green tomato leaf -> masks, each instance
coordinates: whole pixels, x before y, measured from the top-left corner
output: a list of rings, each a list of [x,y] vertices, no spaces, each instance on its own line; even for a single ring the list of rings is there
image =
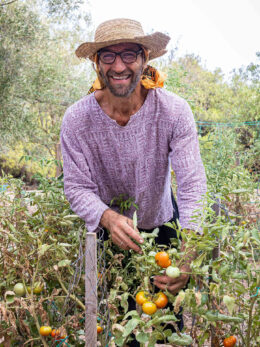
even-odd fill
[[[221,314],[217,311],[207,311],[205,315],[206,319],[212,322],[220,321],[227,322],[237,322],[239,323],[243,321],[243,319],[239,317],[228,316],[226,315]]]
[[[138,333],[136,337],[136,340],[141,343],[145,343],[148,342],[149,338],[149,333],[148,333],[140,332],[142,333]]]
[[[136,328],[139,323],[140,321],[141,323],[141,319],[133,318],[132,319],[128,321],[129,322],[125,325],[125,329],[124,332],[122,336],[125,337],[131,334],[134,329]]]
[[[193,261],[191,265],[193,267],[200,267],[203,261],[207,254],[208,253],[203,253]]]
[[[38,248],[39,255],[42,256],[52,247],[52,245],[44,244],[42,246],[41,244]]]
[[[171,343],[182,346],[186,346],[192,344],[193,340],[191,336],[186,334],[181,334],[181,336],[180,337],[177,333],[173,333],[169,338],[168,336],[168,341]]]
[[[124,311],[125,314],[128,310],[128,298],[129,294],[130,293],[126,292],[121,296],[121,306],[123,307]]]
[[[223,301],[227,307],[230,314],[232,314],[234,310],[235,304],[235,298],[231,297],[227,295],[224,295],[223,300]]]
[[[65,267],[70,265],[71,264],[71,260],[67,259],[63,259],[65,260],[62,260],[58,263],[58,267]]]
[[[15,296],[15,293],[12,291],[6,291],[4,295],[6,303],[8,304],[12,304],[14,302],[16,294]]]

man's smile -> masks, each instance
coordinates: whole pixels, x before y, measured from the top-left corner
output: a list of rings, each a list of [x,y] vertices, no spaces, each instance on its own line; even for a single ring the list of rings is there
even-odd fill
[[[113,81],[115,83],[119,83],[127,81],[131,78],[131,74],[124,74],[126,75],[116,76],[109,76]]]

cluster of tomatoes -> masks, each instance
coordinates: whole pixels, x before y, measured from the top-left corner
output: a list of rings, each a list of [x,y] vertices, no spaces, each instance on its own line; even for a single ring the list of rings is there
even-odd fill
[[[142,307],[142,311],[147,314],[150,315],[154,314],[157,310],[158,309],[166,307],[168,300],[167,296],[162,292],[157,293],[153,298],[148,292],[144,291],[139,291],[136,295],[136,303]]]
[[[40,335],[44,336],[46,337],[52,335],[50,336],[56,339],[54,340],[61,341],[59,340],[63,340],[67,337],[60,334],[62,333],[59,330],[55,329],[53,329],[49,326],[41,326],[40,329]]]
[[[155,256],[155,260],[158,266],[159,265],[161,268],[165,268],[166,270],[166,275],[172,278],[175,278],[180,276],[180,271],[178,267],[175,267],[171,266],[171,261],[168,253],[164,251],[160,251],[162,252],[158,252]]]
[[[31,294],[32,288],[30,286],[26,286],[26,288],[25,287],[23,283],[16,283],[13,289],[16,295],[20,296],[24,296],[26,293],[26,289],[28,293]],[[40,282],[36,282],[33,289],[33,293],[36,294],[40,294],[43,290],[43,284]]]
[[[136,300],[137,304],[141,306],[142,310],[145,314],[152,315],[159,309],[165,308],[168,303],[168,299],[166,295],[162,292],[157,293],[153,297],[148,291],[139,291],[136,295]],[[168,253],[164,251],[156,253],[155,258],[156,263],[162,268],[166,269],[167,276],[174,278],[180,276],[180,270],[176,267],[171,266],[171,261]]]

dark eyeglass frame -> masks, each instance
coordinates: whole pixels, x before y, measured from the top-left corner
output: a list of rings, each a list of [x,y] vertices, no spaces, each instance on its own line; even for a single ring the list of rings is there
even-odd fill
[[[97,52],[99,58],[103,64],[107,64],[110,65],[114,63],[116,59],[117,56],[119,55],[122,61],[126,64],[131,64],[135,62],[136,62],[138,55],[143,52],[143,49],[141,47],[138,51],[128,50],[120,52],[115,52],[107,50],[102,50]],[[105,52],[109,53],[114,54],[114,60],[108,63],[103,60],[101,54],[103,53]],[[134,53],[135,53],[135,59],[132,61],[128,62],[124,60],[124,54],[129,52]]]

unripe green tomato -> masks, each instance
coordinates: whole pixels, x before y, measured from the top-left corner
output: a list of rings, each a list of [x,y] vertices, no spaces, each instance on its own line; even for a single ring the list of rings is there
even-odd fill
[[[166,252],[170,255],[176,255],[178,251],[177,250],[176,248],[171,248],[173,249],[170,249]]]
[[[40,294],[43,290],[43,285],[40,284],[40,285],[35,286],[33,290],[33,293],[36,294]]]
[[[156,263],[154,257],[153,258],[149,257],[148,257],[146,261],[147,261],[148,264],[155,265]]]
[[[180,271],[178,267],[174,267],[171,266],[167,267],[166,271],[166,275],[172,278],[176,278],[180,276]]]
[[[127,291],[128,289],[128,288],[127,284],[123,283],[121,285],[122,290]]]
[[[250,236],[250,232],[247,231],[244,235],[243,240],[243,245],[244,243],[245,245],[248,240]]]
[[[25,289],[23,283],[17,283],[14,287],[13,289],[16,295],[23,296],[25,293]]]

